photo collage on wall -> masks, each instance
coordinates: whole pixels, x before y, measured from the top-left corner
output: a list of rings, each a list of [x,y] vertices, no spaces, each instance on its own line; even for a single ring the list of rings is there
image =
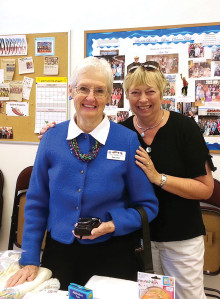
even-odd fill
[[[101,49],[100,54],[100,56],[95,57],[107,59],[106,60],[110,63],[112,70],[114,82],[113,80],[113,89],[111,97],[105,111],[109,119],[115,122],[119,122],[124,120],[128,118],[130,115],[128,110],[124,109],[124,99],[123,82],[125,74],[125,55],[118,55],[119,51],[120,50],[115,50],[107,51],[109,50],[102,51]]]
[[[163,96],[162,107],[165,109],[178,112],[195,119],[205,137],[220,136],[220,25],[216,26],[198,27],[167,29],[143,30],[106,33],[97,33],[89,37],[89,43],[87,43],[87,56],[103,57],[111,63],[114,79],[114,86],[111,99],[105,110],[107,115],[115,121],[121,121],[121,111],[124,118],[131,115],[129,104],[123,89],[123,80],[127,73],[127,67],[137,62],[154,61],[158,62],[161,71],[167,79],[167,85]]]

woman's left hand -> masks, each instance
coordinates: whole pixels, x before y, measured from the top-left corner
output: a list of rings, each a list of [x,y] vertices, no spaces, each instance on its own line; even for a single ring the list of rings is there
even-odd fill
[[[80,237],[79,235],[75,235],[74,231],[72,231],[75,237],[79,238],[80,239],[88,239],[92,240],[108,233],[111,233],[115,231],[115,226],[113,221],[109,221],[107,222],[102,222],[98,228],[94,228],[91,232],[91,235],[89,236],[84,236]]]
[[[137,154],[135,155],[136,163],[139,167],[141,167],[143,171],[144,171],[151,183],[153,183],[157,185],[160,185],[161,178],[161,174],[157,172],[157,171],[154,166],[154,165],[147,152],[140,146],[138,151],[137,149],[136,152]]]

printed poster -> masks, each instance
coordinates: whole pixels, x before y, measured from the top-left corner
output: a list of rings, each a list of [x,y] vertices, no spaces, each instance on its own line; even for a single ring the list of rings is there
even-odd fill
[[[11,81],[13,79],[15,68],[15,59],[1,59],[1,66],[3,70],[4,68],[4,80],[7,81]]]
[[[11,81],[9,85],[10,85],[10,89],[9,100],[12,101],[20,101],[21,103],[22,99],[23,83],[22,81]]]
[[[27,43],[26,36],[24,35],[9,35],[7,36],[0,36],[0,56],[4,56],[23,55],[27,55]]]
[[[35,56],[49,56],[47,55],[54,56],[55,54],[55,37],[46,37],[44,38],[36,38],[35,41]]]
[[[44,56],[44,75],[58,75],[59,63],[59,57],[55,56],[57,57],[51,57],[46,56],[45,58]]]
[[[34,67],[33,58],[31,57],[26,57],[24,58],[19,58],[18,60],[19,70],[19,74],[34,73]]]
[[[28,77],[24,77],[23,84],[23,89],[22,98],[26,100],[29,100],[30,99],[30,95],[32,86],[34,79]]]
[[[29,116],[29,103],[27,102],[6,102],[6,115],[9,116],[24,117]]]

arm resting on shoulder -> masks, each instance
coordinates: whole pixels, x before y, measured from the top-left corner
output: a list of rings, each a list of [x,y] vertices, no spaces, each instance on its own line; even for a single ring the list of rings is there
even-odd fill
[[[202,176],[197,177],[193,179],[189,178],[183,178],[167,175],[167,179],[166,183],[161,187],[166,191],[172,193],[184,198],[197,200],[204,199],[208,199],[212,194],[214,186],[214,182],[211,170],[207,161],[205,165],[207,174]],[[154,185],[160,186],[161,182],[161,178],[162,174],[155,169],[154,165],[146,151],[141,147],[137,150],[137,154],[135,156],[136,160],[136,164],[144,171],[151,183],[156,184]]]
[[[206,163],[206,167],[207,175],[197,177],[193,179],[181,178],[171,176],[167,175],[167,182],[163,187],[163,189],[171,193],[173,193],[182,197],[185,198],[198,200],[203,199],[207,199],[212,195],[214,186],[214,181],[212,175],[212,173],[209,167],[207,161]]]

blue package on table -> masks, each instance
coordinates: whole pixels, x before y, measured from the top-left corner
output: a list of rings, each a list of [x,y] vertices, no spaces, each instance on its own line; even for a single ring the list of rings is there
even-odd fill
[[[69,294],[69,299],[93,299],[93,294],[92,290],[89,289],[84,287],[77,284],[71,283],[68,288]]]

